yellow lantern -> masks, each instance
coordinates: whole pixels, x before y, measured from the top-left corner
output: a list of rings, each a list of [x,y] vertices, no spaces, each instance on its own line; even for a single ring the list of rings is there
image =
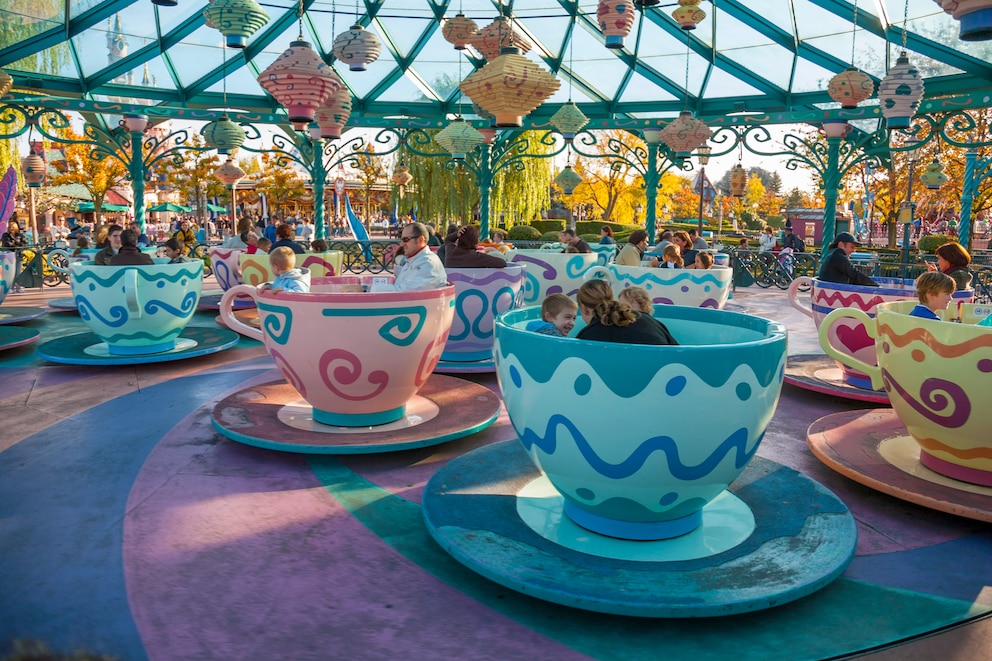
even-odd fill
[[[699,7],[701,0],[678,0],[679,8],[672,12],[672,16],[679,24],[682,29],[687,31],[695,29],[698,23],[705,19],[706,13]]]
[[[476,22],[459,12],[455,17],[446,21],[442,30],[442,34],[445,40],[453,44],[456,50],[464,50],[471,41],[472,37],[478,33],[478,28]]]
[[[522,123],[522,117],[534,110],[557,91],[561,83],[554,76],[526,58],[515,48],[505,48],[502,54],[466,78],[460,85],[460,89],[475,103],[495,116],[495,127],[519,127]]]
[[[855,68],[851,67],[833,77],[829,82],[828,93],[833,100],[841,104],[842,108],[850,109],[856,107],[861,102],[871,97],[875,89],[874,84],[869,76]]]

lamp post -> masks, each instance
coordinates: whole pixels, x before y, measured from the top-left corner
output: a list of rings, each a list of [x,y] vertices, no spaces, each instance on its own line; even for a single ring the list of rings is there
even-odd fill
[[[703,214],[706,178],[705,173],[705,167],[708,163],[711,151],[711,147],[706,146],[698,148],[697,153],[700,165],[700,173],[698,179],[699,183],[698,190],[699,188],[698,231],[698,236],[702,237],[703,227]]]
[[[634,224],[639,224],[639,219],[642,215],[644,210],[644,204],[638,203],[635,209],[636,216]]]
[[[899,207],[899,219],[903,224],[903,244],[901,252],[901,278],[907,278],[910,247],[910,235],[914,219],[915,204],[913,200],[913,183],[917,158],[916,149],[920,139],[911,135],[905,142],[911,147],[907,152],[909,159],[907,190],[906,200]]]

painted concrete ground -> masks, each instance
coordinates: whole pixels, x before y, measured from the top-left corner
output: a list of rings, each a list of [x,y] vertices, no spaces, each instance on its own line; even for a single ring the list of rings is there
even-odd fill
[[[489,430],[442,446],[376,456],[337,458],[282,454],[240,445],[220,437],[210,426],[211,405],[233,391],[274,378],[273,365],[259,344],[244,339],[234,350],[183,362],[117,368],[57,366],[36,360],[31,346],[0,352],[0,647],[20,638],[39,638],[58,650],[84,648],[126,659],[502,659],[659,658],[728,659],[818,659],[854,654],[961,623],[992,611],[992,532],[988,525],[935,512],[871,491],[827,469],[806,449],[805,430],[819,416],[856,407],[849,402],[787,387],[759,454],[802,471],[832,489],[851,509],[859,523],[858,554],[842,578],[807,599],[759,613],[706,620],[657,620],[601,615],[550,604],[502,588],[463,568],[436,545],[424,526],[420,503],[424,483],[448,460],[481,445],[513,438],[505,413]],[[789,309],[781,294],[739,292],[733,304],[790,325],[790,352],[809,353],[813,324]],[[42,329],[43,340],[83,331],[82,323],[72,315],[54,314],[26,324]],[[965,632],[943,646],[943,659],[965,648]],[[712,403],[679,415],[714,415]],[[493,376],[464,377],[495,390]],[[894,650],[892,658],[913,658],[913,646]],[[200,313],[194,324],[213,325],[215,313]]]

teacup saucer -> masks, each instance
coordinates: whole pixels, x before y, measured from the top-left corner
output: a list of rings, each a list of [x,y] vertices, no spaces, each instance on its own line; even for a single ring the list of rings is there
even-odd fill
[[[394,423],[367,427],[348,428],[325,425],[313,421],[311,406],[302,400],[298,392],[282,379],[247,388],[230,395],[215,405],[212,416],[214,427],[223,435],[240,443],[273,450],[311,454],[365,454],[398,451],[440,444],[478,432],[495,422],[501,409],[501,402],[498,396],[488,388],[462,379],[433,374],[412,401],[408,404],[405,417]]]
[[[238,343],[240,336],[230,330],[219,328],[187,326],[177,340],[176,347],[172,350],[153,354],[133,355],[118,355],[108,353],[105,344],[94,333],[82,333],[50,340],[37,347],[36,352],[39,357],[54,363],[81,365],[134,365],[181,360],[215,353],[232,347]]]
[[[434,373],[447,374],[495,373],[495,365],[493,359],[489,359],[476,361],[450,361],[440,360],[434,370]]]
[[[12,324],[39,318],[48,313],[47,308],[22,306],[0,306],[0,325]]]
[[[75,301],[75,297],[70,296],[49,300],[48,305],[51,310],[61,312],[79,312]]]
[[[32,328],[12,326],[8,327],[0,328],[0,351],[6,350],[30,344],[38,340],[42,331]]]
[[[834,360],[823,354],[800,354],[789,356],[785,370],[784,382],[795,387],[847,399],[889,406],[890,402],[886,391],[874,391],[856,387],[843,381],[842,372]]]
[[[920,446],[912,438],[892,408],[838,412],[816,420],[807,430],[807,443],[814,455],[830,468],[855,481],[886,494],[932,509],[976,520],[992,522],[992,488],[958,481],[935,472],[920,463]]]
[[[218,310],[220,306],[220,302],[223,296],[223,292],[218,294],[201,295],[197,306],[198,310]],[[235,310],[244,309],[255,308],[254,301],[249,301],[235,300],[233,306]]]
[[[246,325],[256,328],[260,328],[260,322],[258,313],[256,308],[252,307],[247,309],[234,309],[233,316]],[[224,328],[229,328],[220,315],[219,315],[214,319],[218,325]]]
[[[853,557],[857,538],[856,523],[846,506],[822,485],[792,469],[756,456],[730,488],[703,509],[703,527],[679,538],[646,542],[606,538],[578,527],[564,516],[562,499],[533,464],[517,440],[487,445],[452,459],[431,478],[424,491],[423,508],[427,526],[434,539],[458,561],[496,583],[550,602],[598,612],[659,618],[720,616],[761,610],[799,599],[827,585],[842,573]]]

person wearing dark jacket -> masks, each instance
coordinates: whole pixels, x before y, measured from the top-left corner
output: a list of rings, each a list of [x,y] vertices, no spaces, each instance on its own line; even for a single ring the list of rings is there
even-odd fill
[[[295,232],[293,226],[287,223],[282,223],[276,229],[277,241],[274,242],[269,252],[280,247],[288,247],[296,254],[303,254],[306,252],[301,244],[294,240]]]
[[[851,284],[869,286],[879,286],[874,280],[855,269],[849,258],[850,254],[854,252],[855,248],[861,245],[852,235],[846,232],[842,232],[836,236],[835,241],[828,245],[829,254],[819,270],[818,279],[824,282],[833,282],[843,284]]]
[[[628,304],[615,301],[612,289],[606,281],[597,279],[586,282],[578,289],[577,300],[580,313],[587,325],[575,336],[579,339],[630,344],[665,345],[674,345],[678,344],[665,325],[650,315],[636,312]]]
[[[506,262],[503,258],[478,251],[479,237],[479,229],[474,226],[464,226],[459,228],[454,233],[450,233],[446,236],[444,263],[445,268],[505,268]]]
[[[113,266],[130,265],[150,265],[154,264],[154,260],[148,255],[141,252],[137,245],[138,234],[133,230],[128,229],[122,231],[120,235],[120,248],[116,255],[112,256],[109,260],[109,265]]]

